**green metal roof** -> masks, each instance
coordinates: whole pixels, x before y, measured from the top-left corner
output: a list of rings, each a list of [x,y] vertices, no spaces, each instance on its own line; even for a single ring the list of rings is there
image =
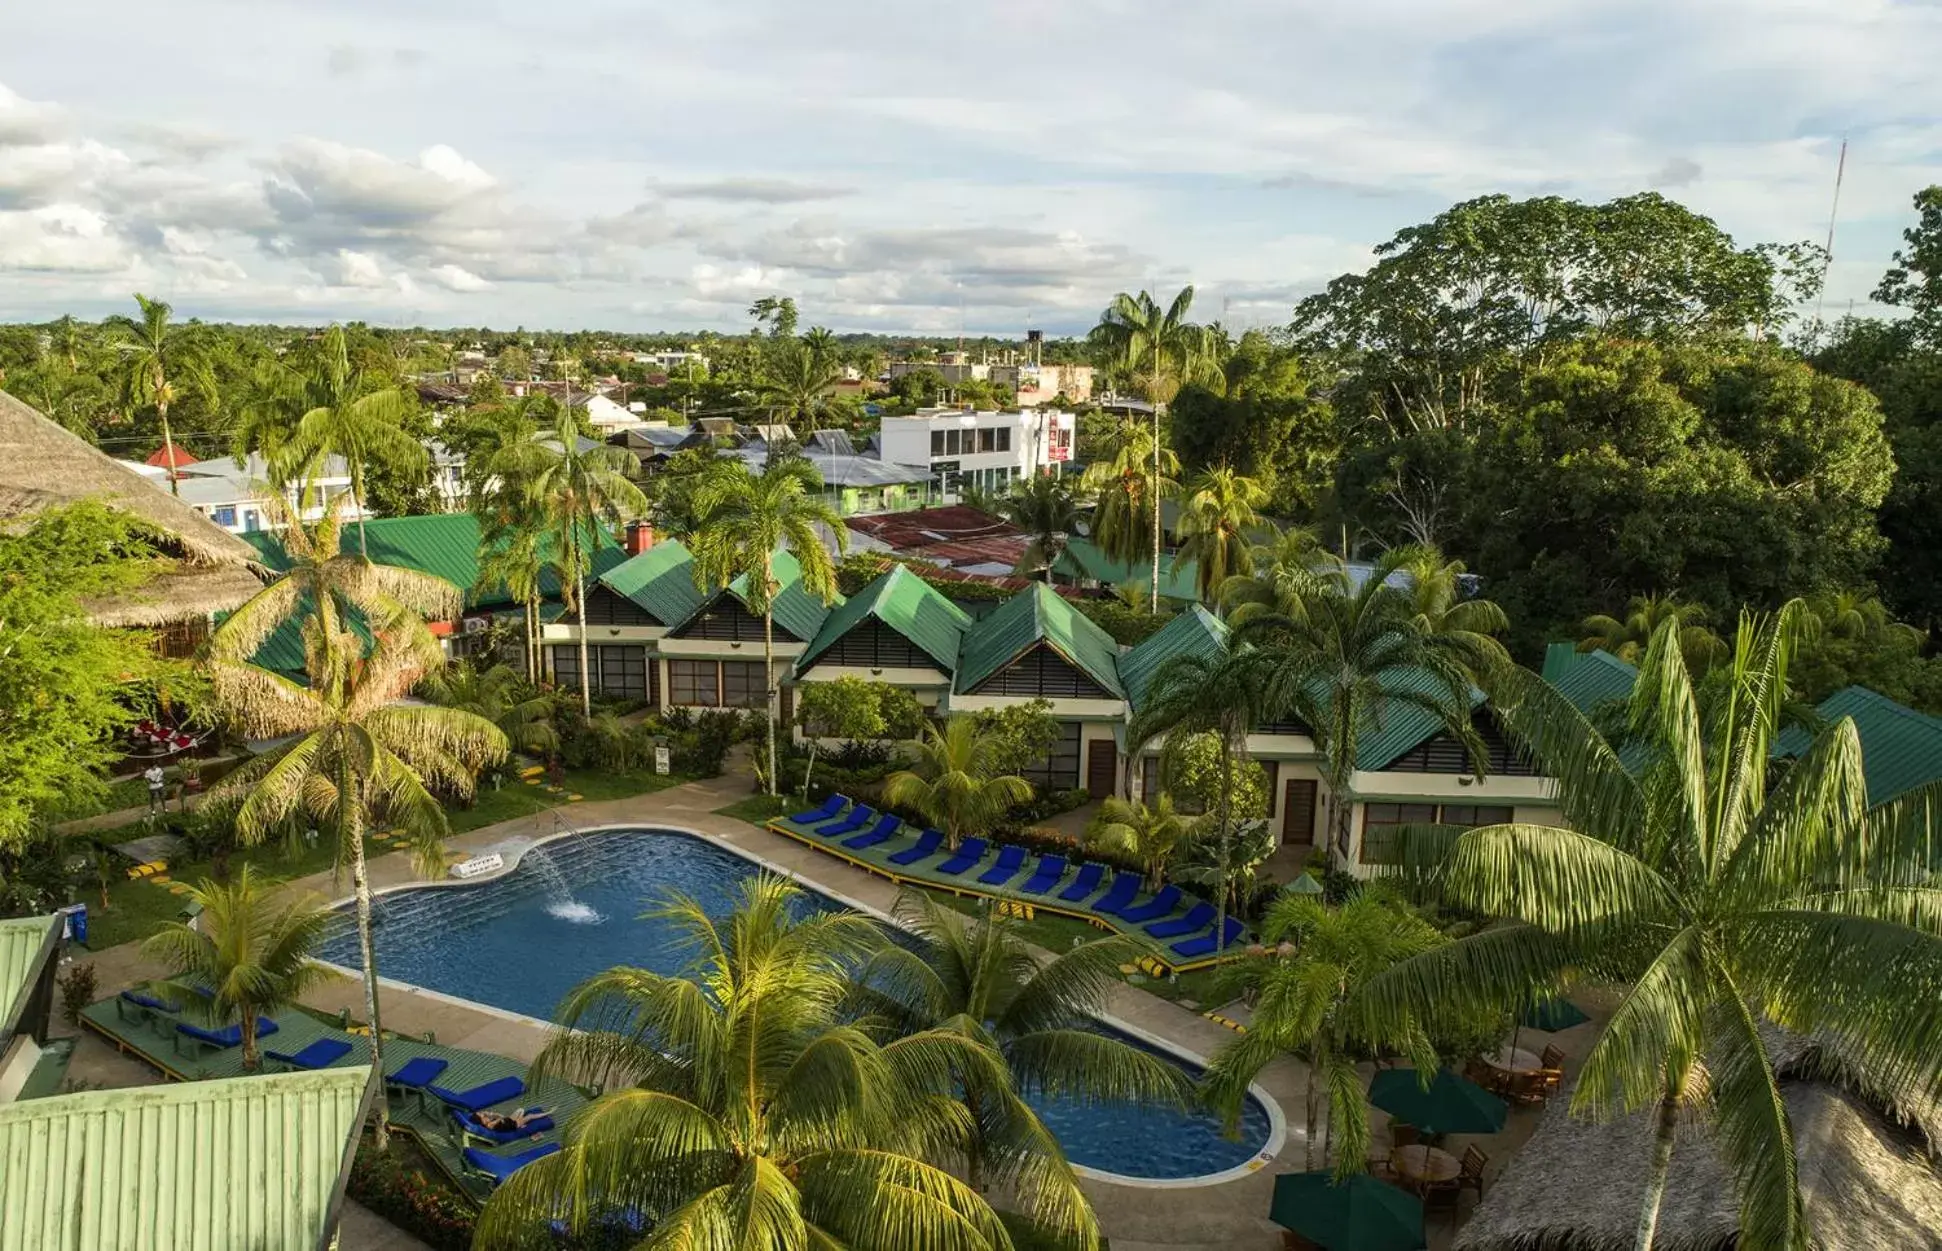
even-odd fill
[[[954,689],[965,694],[1042,642],[1114,695],[1124,695],[1118,672],[1118,649],[1112,637],[1043,583],[1038,583],[1019,593],[979,623],[963,649]]]
[[[687,548],[678,541],[663,541],[607,570],[597,579],[616,593],[630,600],[668,628],[677,626],[691,617],[706,599],[695,583],[693,558]]]
[[[1381,700],[1377,702],[1358,734],[1355,768],[1363,771],[1382,770],[1398,758],[1443,731],[1442,722],[1429,712],[1414,705]],[[1412,691],[1424,694],[1439,694],[1443,687],[1428,670],[1410,669],[1386,673],[1379,684],[1386,691]],[[1470,692],[1470,705],[1473,711],[1486,701],[1482,692],[1473,687]]]
[[[1542,676],[1581,711],[1589,711],[1598,704],[1628,698],[1637,672],[1632,665],[1612,654],[1601,650],[1581,652],[1570,642],[1553,642],[1547,646]]]
[[[788,550],[777,550],[772,559],[772,569],[779,586],[772,607],[774,620],[796,638],[806,642],[815,638],[832,608],[803,587],[798,559]],[[732,580],[725,592],[734,596],[753,612],[747,598],[748,579],[744,575]],[[840,604],[842,600],[839,592],[836,602]]]
[[[962,639],[973,624],[971,616],[910,570],[899,563],[830,612],[795,668],[800,674],[854,627],[872,616],[894,630],[929,657],[948,675],[957,669]]]
[[[186,1251],[205,1248],[256,1251],[317,1251],[329,1245],[341,1202],[345,1171],[370,1096],[371,1068],[360,1067],[92,1092],[0,1105],[0,1251]]]
[[[1869,804],[1879,804],[1942,778],[1942,719],[1918,712],[1863,686],[1849,686],[1831,694],[1816,707],[1822,718],[1831,724],[1843,717],[1852,718],[1861,744]],[[1791,728],[1780,734],[1775,753],[1795,757],[1808,749],[1812,738],[1802,729]]]
[[[1112,559],[1092,540],[1074,536],[1053,565],[1053,571],[1062,576],[1087,579],[1114,586],[1134,581],[1144,586],[1151,581],[1150,561],[1124,562]],[[1182,560],[1175,554],[1163,553],[1160,562],[1160,595],[1166,598],[1195,603],[1200,599],[1196,585],[1197,563],[1191,559]]]
[[[32,991],[63,922],[59,915],[0,920],[0,1044],[14,1031],[19,1015]]]
[[[1118,671],[1130,703],[1137,710],[1153,677],[1166,662],[1178,656],[1189,655],[1212,659],[1224,653],[1227,645],[1228,627],[1199,604],[1193,604],[1170,620],[1157,631],[1118,658]]]

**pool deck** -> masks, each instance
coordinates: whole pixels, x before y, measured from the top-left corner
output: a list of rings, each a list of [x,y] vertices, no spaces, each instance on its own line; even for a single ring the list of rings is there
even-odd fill
[[[776,832],[714,812],[750,794],[747,775],[732,775],[620,800],[581,803],[468,832],[450,840],[452,850],[469,856],[499,852],[511,860],[535,842],[579,829],[607,826],[664,826],[696,832],[794,876],[828,894],[888,914],[900,893],[897,885]],[[1189,1248],[1270,1251],[1281,1246],[1280,1230],[1266,1218],[1275,1174],[1303,1169],[1302,1114],[1305,1068],[1286,1058],[1265,1069],[1258,1084],[1278,1102],[1289,1122],[1285,1142],[1272,1160],[1238,1180],[1183,1189],[1123,1185],[1088,1179],[1085,1184],[1116,1251],[1185,1251]],[[418,1034],[434,1031],[439,1043],[530,1062],[545,1043],[547,1028],[526,1018],[431,992],[388,985],[381,1004],[386,1030]],[[1202,1059],[1232,1039],[1228,1028],[1127,984],[1115,989],[1107,1012],[1117,1022]],[[149,1071],[90,1034],[77,1050],[70,1074],[106,1085],[137,1085]],[[91,955],[103,991],[113,991],[158,974],[131,943]],[[322,988],[305,1001],[313,1008],[363,1017],[360,984],[350,979]],[[422,884],[403,853],[392,852],[370,861],[376,889]],[[1536,1113],[1519,1109],[1512,1114],[1512,1132],[1475,1140],[1493,1156],[1493,1171],[1535,1125]],[[348,884],[323,872],[290,884],[334,900],[348,895]],[[1431,1251],[1449,1246],[1451,1227],[1439,1222],[1430,1228]],[[1386,1118],[1373,1114],[1379,1141]],[[1452,1140],[1458,1152],[1469,1140]]]

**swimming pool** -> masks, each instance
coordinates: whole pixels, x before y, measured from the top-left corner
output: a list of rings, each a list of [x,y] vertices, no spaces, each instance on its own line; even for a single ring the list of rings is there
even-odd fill
[[[689,958],[669,923],[639,916],[672,889],[689,893],[717,916],[731,909],[741,881],[762,870],[754,862],[705,840],[680,832],[627,830],[557,840],[527,853],[513,873],[471,886],[406,888],[380,897],[375,938],[382,977],[549,1021],[559,1000],[576,982],[618,964],[678,974]],[[1228,1138],[1213,1116],[1127,1106],[1085,1106],[1066,1100],[1036,1097],[1030,1100],[1076,1164],[1099,1172],[1140,1179],[1193,1179],[1241,1167],[1261,1152],[1271,1137],[1270,1115],[1259,1100],[1248,1100],[1238,1138]],[[319,955],[351,969],[359,964],[355,932],[348,915],[333,928]],[[805,908],[840,909],[838,902],[809,890]],[[1196,1073],[1192,1066],[1164,1052],[1156,1052]]]

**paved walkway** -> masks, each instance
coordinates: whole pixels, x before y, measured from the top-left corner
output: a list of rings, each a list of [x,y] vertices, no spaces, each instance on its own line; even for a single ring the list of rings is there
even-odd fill
[[[750,794],[747,775],[730,776],[625,799],[580,803],[459,835],[450,840],[453,850],[469,854],[501,853],[511,860],[537,840],[568,830],[608,825],[671,826],[694,831],[746,852],[829,893],[885,914],[893,907],[896,886],[768,830],[714,812]],[[1280,1246],[1279,1228],[1266,1220],[1274,1174],[1303,1169],[1304,1146],[1301,1125],[1305,1069],[1290,1059],[1266,1069],[1259,1081],[1290,1120],[1285,1144],[1274,1160],[1248,1177],[1216,1186],[1173,1189],[1127,1186],[1089,1180],[1086,1185],[1116,1251],[1172,1251],[1216,1247],[1238,1251],[1269,1251]],[[548,1030],[535,1024],[436,996],[392,986],[383,997],[385,1027],[405,1033],[435,1032],[438,1042],[530,1061],[544,1044]],[[1204,1058],[1232,1039],[1232,1033],[1196,1014],[1129,985],[1114,992],[1108,1011],[1122,1022]],[[105,1085],[133,1084],[129,1068],[147,1070],[92,1038],[85,1038],[69,1071],[73,1076]],[[94,955],[101,986],[107,992],[153,974],[131,944]],[[370,867],[375,888],[421,884],[403,852],[374,858]],[[359,985],[348,981],[319,990],[309,1001],[314,1007],[363,1014]],[[1499,1162],[1528,1136],[1537,1114],[1514,1111],[1511,1130],[1482,1143]],[[346,897],[349,885],[324,872],[291,884],[333,899]],[[1431,1251],[1448,1245],[1450,1229],[1431,1230]],[[1376,1113],[1376,1131],[1380,1139],[1385,1118]]]

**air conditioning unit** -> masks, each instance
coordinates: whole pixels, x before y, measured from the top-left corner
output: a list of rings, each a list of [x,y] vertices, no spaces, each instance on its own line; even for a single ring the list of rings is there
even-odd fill
[[[465,617],[462,622],[462,632],[467,635],[485,633],[490,627],[490,619],[483,617]]]

